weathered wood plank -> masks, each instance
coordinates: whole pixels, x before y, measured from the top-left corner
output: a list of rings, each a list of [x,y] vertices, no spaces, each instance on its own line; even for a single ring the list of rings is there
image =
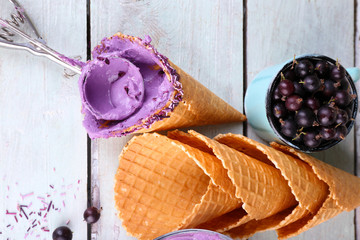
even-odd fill
[[[147,34],[151,36],[154,44],[160,52],[169,57],[172,61],[236,108],[241,111],[243,94],[242,85],[242,55],[242,1],[238,0],[226,1],[192,1],[188,0],[174,1],[157,0],[153,1],[105,1],[93,0],[91,6],[92,46],[96,45],[103,37],[111,35],[119,31],[128,34],[142,37]],[[99,140],[93,143],[93,161],[98,167],[98,173],[97,182],[93,182],[93,190],[96,197],[97,204],[103,206],[106,217],[102,218],[99,224],[93,228],[92,235],[93,239],[118,239],[125,235],[124,231],[119,220],[115,218],[115,214],[112,191],[114,174],[118,165],[117,157],[122,148],[129,138]],[[242,123],[227,125],[195,128],[197,130],[210,136],[226,132],[242,133]]]
[[[28,235],[27,239],[51,239],[51,234],[54,229],[70,220],[69,227],[74,231],[74,239],[87,239],[87,226],[82,220],[82,214],[86,206],[87,199],[86,184],[87,179],[86,134],[81,125],[80,101],[76,78],[70,79],[63,77],[63,68],[46,59],[37,57],[25,52],[0,48],[0,107],[1,111],[0,124],[0,154],[1,158],[0,177],[0,190],[2,194],[0,204],[0,239],[23,239]],[[46,0],[39,1],[23,0],[21,2],[41,34],[50,46],[67,55],[79,55],[86,58],[86,2],[68,0],[55,2]],[[20,214],[17,208],[17,204],[32,205],[24,208],[25,213]],[[13,215],[6,215],[6,210],[16,213],[18,223]],[[54,208],[39,210],[51,203]],[[41,217],[37,215],[38,211],[42,213]],[[41,227],[46,227],[47,231]]]
[[[297,55],[308,53],[320,53],[334,58],[338,58],[343,65],[349,67],[353,66],[354,46],[354,2],[350,0],[329,2],[324,0],[316,1],[261,1],[247,1],[247,57],[248,83],[252,80],[258,72],[268,66],[280,63]],[[293,239],[354,239],[354,212],[344,213],[332,220],[320,225],[309,231]],[[354,173],[354,131],[352,131],[346,141],[331,149],[315,155],[319,158],[350,173]],[[275,235],[270,238],[268,233],[254,235],[251,239],[275,239]],[[258,138],[250,128],[249,137]]]

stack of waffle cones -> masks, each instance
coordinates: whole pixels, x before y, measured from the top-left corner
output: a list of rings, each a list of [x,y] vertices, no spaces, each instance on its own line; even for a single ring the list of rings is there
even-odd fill
[[[124,226],[128,233],[140,239],[152,239],[168,232],[185,228],[203,228],[221,232],[234,238],[246,238],[260,231],[275,229],[280,239],[294,236],[337,215],[344,210],[349,211],[360,205],[360,179],[352,175],[328,165],[312,157],[276,143],[269,147],[240,135],[229,134],[221,135],[211,139],[193,131],[186,133],[172,130],[167,137],[154,133],[134,137],[123,150],[120,156],[120,163],[115,179],[115,202]]]

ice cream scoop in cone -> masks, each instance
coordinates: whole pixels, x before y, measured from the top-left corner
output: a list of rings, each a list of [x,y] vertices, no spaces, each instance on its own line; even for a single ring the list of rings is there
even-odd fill
[[[228,104],[163,56],[150,44],[151,40],[149,37],[142,39],[118,33],[111,37],[103,39],[93,52],[94,59],[83,67],[79,81],[83,110],[85,115],[84,124],[91,138],[122,136],[127,134],[171,129],[185,127],[243,121],[247,118]]]

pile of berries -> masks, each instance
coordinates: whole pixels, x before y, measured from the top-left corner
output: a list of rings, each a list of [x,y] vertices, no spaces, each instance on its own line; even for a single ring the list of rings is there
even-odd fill
[[[270,118],[272,123],[276,130],[283,138],[297,146],[304,146],[308,150],[312,150],[344,139],[348,132],[354,117],[354,109],[357,104],[357,100],[355,90],[351,86],[349,77],[344,68],[337,61],[335,62],[330,59],[317,57],[311,58],[307,57],[294,61],[286,66],[277,77],[274,82],[272,89],[270,108],[271,114]]]

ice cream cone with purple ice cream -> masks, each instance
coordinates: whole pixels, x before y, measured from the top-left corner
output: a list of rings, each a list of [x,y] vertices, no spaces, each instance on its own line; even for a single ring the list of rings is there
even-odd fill
[[[102,138],[117,137],[133,133],[137,133],[172,129],[184,127],[215,124],[231,122],[244,121],[246,117],[168,60],[165,56],[161,55],[150,43],[150,36],[143,39],[118,33],[111,37],[103,39],[93,52],[93,60],[84,66],[79,81],[80,92],[82,101],[82,110],[85,115],[83,123],[91,138]]]

